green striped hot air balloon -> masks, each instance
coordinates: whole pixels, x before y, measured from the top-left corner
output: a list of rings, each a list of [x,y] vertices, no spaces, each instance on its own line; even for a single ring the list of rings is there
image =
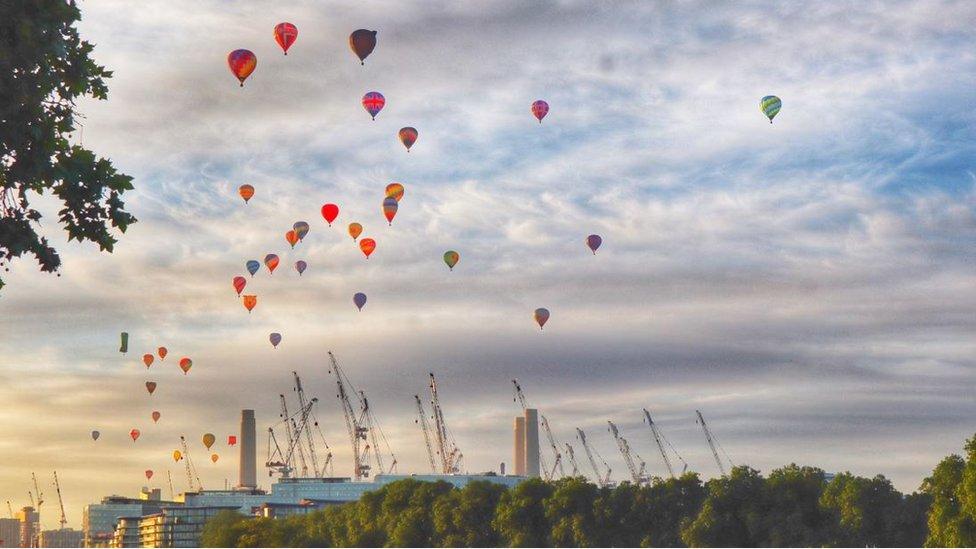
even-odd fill
[[[771,125],[774,118],[778,114],[781,109],[782,105],[781,99],[774,95],[770,95],[762,98],[760,106],[761,111],[769,118]]]

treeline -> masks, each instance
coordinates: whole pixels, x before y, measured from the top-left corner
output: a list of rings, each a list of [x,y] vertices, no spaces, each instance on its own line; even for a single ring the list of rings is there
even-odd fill
[[[612,488],[600,488],[580,477],[548,482],[532,478],[509,490],[493,483],[475,482],[460,490],[445,482],[428,483],[408,479],[392,483],[353,502],[283,519],[251,518],[232,512],[220,514],[205,526],[201,545],[212,547],[498,547],[597,547],[822,546],[940,547],[976,545],[976,436],[966,444],[967,458],[954,455],[944,459],[915,494],[902,494],[883,476],[868,478],[843,473],[828,481],[822,469],[789,465],[764,476],[750,467],[736,467],[729,475],[703,483],[693,472],[676,479],[656,479],[647,487],[624,483]]]

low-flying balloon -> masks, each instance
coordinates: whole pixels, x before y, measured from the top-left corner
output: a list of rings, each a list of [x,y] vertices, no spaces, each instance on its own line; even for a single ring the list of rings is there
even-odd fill
[[[398,202],[402,199],[405,190],[403,185],[399,183],[394,182],[386,186],[385,191],[385,196],[394,198]]]
[[[257,295],[243,295],[243,305],[250,313],[257,304]]]
[[[178,450],[174,450],[172,454],[172,456],[175,462],[181,461],[182,457],[182,453]]]
[[[158,411],[153,411],[151,415],[152,419],[153,419],[154,423],[157,423],[161,416],[161,413]]]
[[[279,264],[279,257],[275,254],[271,253],[266,255],[264,259],[265,266],[268,268],[270,274],[273,274],[273,272]]]
[[[550,316],[550,312],[545,308],[537,308],[534,313],[534,318],[541,330],[548,320]]]
[[[778,114],[781,109],[782,105],[781,99],[774,95],[764,96],[761,100],[760,108],[763,113],[767,116],[771,125],[774,117]]]
[[[151,480],[154,474],[153,470],[147,470],[146,469],[145,474],[147,480]]]
[[[253,186],[249,184],[244,184],[239,187],[239,194],[245,202],[246,205],[254,194],[255,190]]]
[[[94,430],[91,432],[91,436],[93,440],[93,441],[97,441],[100,436],[100,432],[96,430]]]
[[[295,264],[295,268],[296,270],[299,274],[301,276],[307,268],[307,263],[303,260],[298,260]]]
[[[281,341],[282,337],[280,333],[271,333],[269,336],[269,340],[275,349]]]
[[[207,433],[202,436],[202,441],[208,450],[212,447],[216,440],[216,436],[211,433]]]
[[[376,247],[376,243],[374,239],[370,238],[365,238],[359,242],[360,247],[367,259],[372,254]]]
[[[120,336],[121,340],[121,344],[120,347],[119,352],[123,353],[127,353],[128,348],[128,344],[129,334],[126,332],[121,332]]]
[[[362,104],[365,110],[370,114],[372,119],[375,120],[375,116],[382,110],[385,104],[385,97],[379,92],[372,91],[365,94],[362,99]]]
[[[531,111],[533,115],[537,118],[540,124],[549,111],[549,106],[547,102],[543,100],[537,100],[532,103],[531,107]]]
[[[392,221],[396,214],[398,209],[398,204],[397,200],[393,197],[386,197],[383,202],[382,207],[384,215],[388,221],[389,225],[392,226]]]
[[[293,249],[295,245],[299,242],[299,238],[297,232],[294,230],[290,230],[285,233],[285,237],[286,241],[290,244],[291,248]]]
[[[230,70],[239,81],[241,87],[243,87],[245,79],[253,72],[256,66],[256,56],[250,51],[246,49],[238,49],[231,52],[228,56],[227,60]]]
[[[375,49],[377,31],[373,31],[364,29],[359,29],[350,34],[349,40],[350,47],[360,60],[362,65],[364,65],[364,60]]]
[[[216,463],[219,459],[219,455],[215,453],[211,455],[211,459],[212,463]]]
[[[310,229],[309,223],[302,221],[298,221],[293,224],[293,228],[297,235],[299,240],[303,240],[308,233]]]
[[[443,260],[450,270],[453,270],[453,267],[459,262],[460,256],[458,252],[451,250],[448,251],[443,254]]]
[[[297,27],[291,23],[283,22],[275,26],[274,31],[275,40],[282,49],[285,55],[287,55],[288,50],[295,41],[297,39],[298,33]]]
[[[160,359],[161,360],[165,359],[168,353],[168,351],[166,347],[161,346],[157,349],[157,353]]]
[[[595,234],[591,234],[585,239],[585,243],[595,256],[597,249],[601,246],[602,242],[601,236]]]
[[[144,354],[143,357],[143,361],[146,367],[149,368],[153,363],[155,358],[153,354]]]
[[[332,223],[338,216],[339,212],[339,208],[336,204],[328,203],[322,206],[321,210],[321,214],[331,228]]]
[[[129,434],[133,441],[134,442],[138,439],[141,433],[138,429],[132,429]]]
[[[235,446],[237,442],[237,436],[235,435],[228,435],[228,439],[227,444],[230,446]]]
[[[348,229],[348,233],[353,238],[354,242],[359,236],[362,233],[363,229],[362,225],[356,222],[354,222],[349,224]]]
[[[246,286],[247,282],[245,278],[241,276],[235,276],[233,280],[233,286],[238,296],[242,293]]]
[[[186,375],[192,366],[192,361],[189,357],[184,357],[179,361],[179,366],[184,373]]]
[[[411,146],[416,142],[419,135],[417,130],[412,127],[404,127],[399,130],[398,135],[402,143],[406,148],[409,153]]]
[[[157,385],[157,383],[153,381],[147,381],[145,384],[147,390],[150,395],[152,395],[156,389]]]
[[[260,268],[260,262],[256,260],[250,260],[246,262],[246,270],[251,274],[252,278]]]
[[[354,294],[353,300],[359,311],[364,307],[367,301],[367,295],[361,292],[357,292],[359,293]]]

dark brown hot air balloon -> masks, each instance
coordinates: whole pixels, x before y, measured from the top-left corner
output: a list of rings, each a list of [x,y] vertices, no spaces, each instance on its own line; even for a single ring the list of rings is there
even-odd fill
[[[364,66],[364,60],[374,50],[376,43],[376,37],[377,31],[373,31],[364,29],[358,29],[351,34],[349,38],[350,48],[359,58]]]

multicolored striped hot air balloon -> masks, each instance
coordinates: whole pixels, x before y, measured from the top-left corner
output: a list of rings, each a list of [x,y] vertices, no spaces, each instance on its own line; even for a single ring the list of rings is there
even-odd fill
[[[296,233],[299,239],[299,240],[303,240],[308,233],[310,229],[309,223],[302,221],[298,221],[293,224],[293,229]]]
[[[544,308],[539,308],[534,311],[534,318],[541,330],[544,326],[550,317],[550,313],[548,309]]]
[[[402,143],[406,148],[409,153],[412,146],[416,141],[419,135],[418,131],[412,127],[404,127],[399,130],[398,135]]]
[[[274,36],[276,41],[282,49],[285,55],[287,55],[288,50],[296,40],[298,35],[298,31],[296,26],[287,22],[282,22],[275,26],[274,31]]]
[[[370,114],[372,119],[375,120],[375,116],[382,110],[385,104],[385,98],[380,92],[372,91],[365,94],[362,99],[362,104],[365,110]]]
[[[228,56],[227,60],[230,70],[239,81],[242,88],[245,81],[254,70],[256,66],[256,56],[250,51],[246,49],[239,49],[231,52]]]
[[[767,116],[771,125],[774,117],[780,112],[782,105],[781,99],[774,95],[770,95],[762,98],[760,106],[761,111]]]
[[[398,210],[398,204],[397,200],[393,197],[386,197],[383,202],[382,208],[384,215],[388,221],[388,225],[392,226],[392,221],[396,214]]]
[[[404,194],[405,190],[403,185],[399,183],[394,182],[386,186],[385,191],[385,197],[394,197],[398,203],[401,200]]]
[[[280,261],[279,257],[275,254],[267,254],[264,260],[265,265],[268,269],[271,275],[278,265]]]
[[[233,280],[233,286],[238,296],[239,296],[245,288],[247,282],[245,278],[241,276],[236,276]]]

